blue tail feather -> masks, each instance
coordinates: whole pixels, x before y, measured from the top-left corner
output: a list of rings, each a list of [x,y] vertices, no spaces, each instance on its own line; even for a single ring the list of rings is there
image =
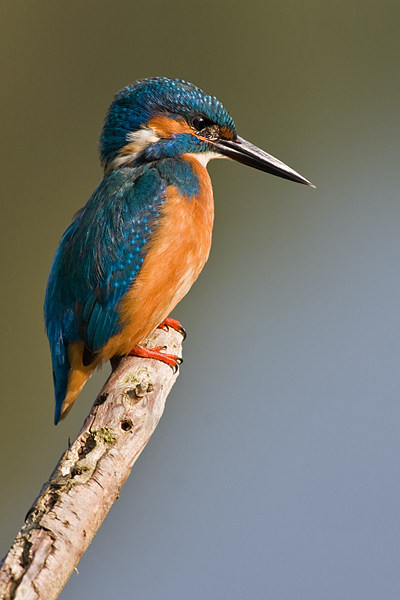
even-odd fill
[[[61,368],[56,368],[56,370],[53,370],[53,375],[55,391],[55,400],[56,408],[55,406],[54,424],[57,425],[60,419],[63,402],[65,398],[67,390],[68,378],[68,374],[70,367],[68,362],[68,365],[65,365]]]
[[[55,395],[55,411],[54,422],[56,426],[60,419],[62,407],[67,392],[68,382],[68,377],[70,369],[70,365],[68,357],[67,345],[61,337],[59,330],[52,340],[54,340],[54,344],[50,344],[51,350],[53,370],[53,375]]]

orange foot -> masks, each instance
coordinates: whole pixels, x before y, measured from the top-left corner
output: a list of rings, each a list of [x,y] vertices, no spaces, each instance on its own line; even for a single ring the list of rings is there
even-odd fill
[[[129,355],[134,356],[153,359],[158,360],[172,367],[175,373],[177,371],[178,367],[183,361],[183,359],[175,355],[163,353],[161,351],[164,347],[158,346],[152,349],[144,347],[140,345],[136,345],[129,353]]]
[[[180,333],[183,337],[184,340],[186,337],[186,332],[182,325],[181,326],[180,322],[174,319],[170,318],[165,318],[158,326],[158,328],[165,329],[163,330],[168,331],[170,327]]]

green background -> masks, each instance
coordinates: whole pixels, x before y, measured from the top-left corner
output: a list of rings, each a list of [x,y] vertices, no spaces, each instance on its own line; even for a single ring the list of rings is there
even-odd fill
[[[194,599],[351,600],[399,597],[399,458],[400,324],[399,307],[400,209],[399,194],[400,6],[397,0],[217,2],[51,1],[19,2],[2,2],[0,26],[1,70],[1,314],[2,318],[0,553],[5,554],[27,511],[72,436],[76,434],[109,370],[108,366],[90,381],[67,420],[55,428],[50,358],[42,320],[43,293],[55,248],[72,215],[86,202],[101,177],[96,146],[106,110],[117,90],[138,78],[161,75],[186,79],[218,97],[233,115],[239,134],[290,165],[318,186],[316,191],[227,161],[210,163],[216,206],[214,240],[210,260],[194,288],[174,312],[188,330],[181,373],[158,428],[101,529],[61,596],[63,600],[79,598]]]

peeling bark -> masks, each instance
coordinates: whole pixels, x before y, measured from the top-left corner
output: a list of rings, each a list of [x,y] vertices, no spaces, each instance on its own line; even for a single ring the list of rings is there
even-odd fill
[[[24,524],[8,553],[0,564],[0,599],[5,600],[52,600],[57,598],[94,536],[117,497],[135,462],[154,431],[162,415],[168,394],[178,375],[168,366],[158,361],[131,357],[126,357],[114,364],[112,373],[94,403],[90,413],[76,439],[62,457],[28,513]],[[181,335],[174,330],[166,331],[159,329],[152,334],[147,342],[149,347],[165,346],[167,353],[181,355]]]

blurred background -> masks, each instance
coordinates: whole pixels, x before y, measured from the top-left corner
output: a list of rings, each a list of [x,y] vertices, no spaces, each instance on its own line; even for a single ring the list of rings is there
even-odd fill
[[[1,216],[2,274],[0,555],[5,554],[38,492],[67,446],[68,436],[75,436],[109,372],[108,366],[88,383],[67,420],[53,427],[53,393],[50,358],[42,320],[44,290],[54,251],[73,214],[85,203],[102,176],[96,147],[106,110],[116,91],[138,78],[159,75],[186,79],[218,97],[233,115],[239,134],[287,163],[318,186],[316,191],[224,160],[210,163],[216,206],[214,240],[210,260],[195,286],[174,312],[188,331],[180,377],[167,402],[165,414],[108,517],[62,593],[61,599],[132,597],[139,600],[256,599],[309,600],[398,598],[400,589],[399,500],[400,353],[399,46],[400,6],[397,0],[212,2],[50,1],[14,1],[1,4]]]

